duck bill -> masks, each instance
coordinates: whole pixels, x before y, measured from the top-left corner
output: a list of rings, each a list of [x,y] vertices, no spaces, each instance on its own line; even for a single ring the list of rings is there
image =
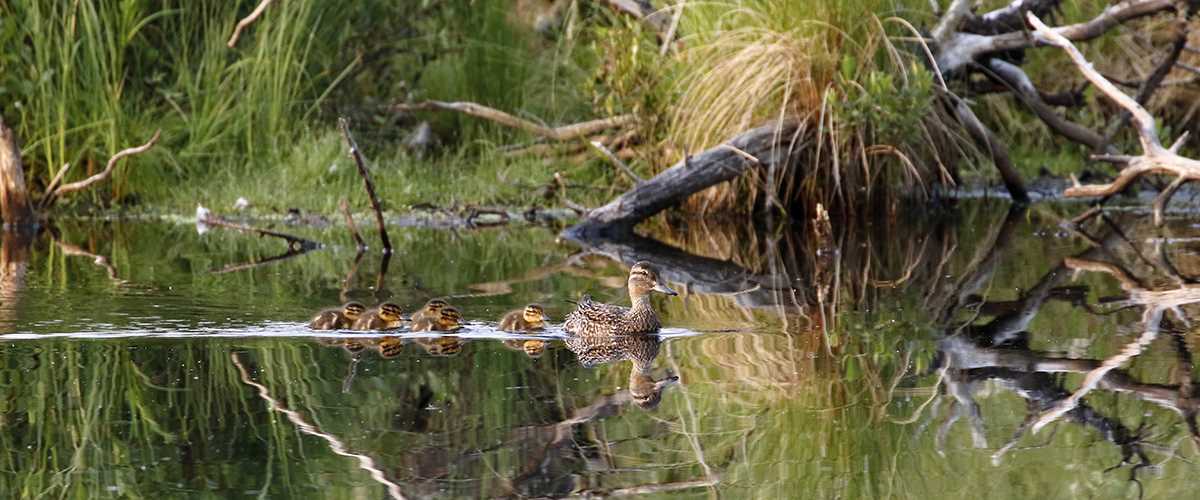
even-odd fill
[[[678,293],[664,284],[658,282],[652,290],[658,292],[663,293],[667,295],[673,296],[677,296]]]

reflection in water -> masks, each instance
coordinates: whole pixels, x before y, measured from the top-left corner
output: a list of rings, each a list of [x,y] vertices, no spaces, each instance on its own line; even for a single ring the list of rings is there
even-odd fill
[[[670,493],[738,498],[917,498],[977,496],[982,484],[996,498],[1128,497],[1144,486],[1147,498],[1194,495],[1199,397],[1194,388],[1193,279],[1200,267],[1192,222],[1178,219],[1161,234],[1134,213],[1061,226],[1056,207],[1029,211],[966,204],[953,212],[863,228],[828,220],[816,226],[755,228],[704,221],[664,234],[557,247],[549,230],[399,234],[391,275],[358,281],[360,256],[338,244],[274,265],[215,275],[222,262],[256,261],[276,253],[278,244],[222,233],[197,236],[153,224],[70,227],[27,248],[4,241],[5,263],[24,273],[6,272],[0,314],[7,341],[0,355],[0,489],[32,497],[196,496],[335,497],[564,497]],[[662,334],[565,336],[558,321],[539,332],[504,332],[502,313],[541,303],[543,315],[563,319],[574,307],[565,300],[591,292],[597,303],[624,304],[632,265],[648,260],[680,298],[653,299]],[[451,297],[467,323],[450,333],[310,331],[302,323],[323,307],[352,302],[417,306],[432,297]],[[169,333],[180,338],[112,338],[113,334]],[[95,265],[74,248],[105,257],[109,266]]]
[[[656,334],[643,334],[627,335],[617,334],[615,335],[571,335],[565,338],[565,343],[569,350],[575,354],[583,366],[588,367],[625,360],[630,360],[632,364],[628,384],[628,390],[634,402],[643,409],[656,409],[661,401],[663,389],[678,380],[678,376],[669,376],[656,380],[652,377],[653,363],[658,354],[661,341]]]

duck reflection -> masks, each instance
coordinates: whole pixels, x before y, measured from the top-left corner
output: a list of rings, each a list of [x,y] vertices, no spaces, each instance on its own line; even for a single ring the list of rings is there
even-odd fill
[[[601,364],[617,362],[628,359],[633,363],[628,383],[630,396],[633,402],[643,409],[652,410],[659,406],[664,388],[678,381],[677,376],[667,376],[661,379],[655,379],[652,374],[654,361],[658,354],[661,341],[657,335],[582,335],[568,336],[564,341],[566,347],[577,356],[581,364],[586,367],[593,367]]]

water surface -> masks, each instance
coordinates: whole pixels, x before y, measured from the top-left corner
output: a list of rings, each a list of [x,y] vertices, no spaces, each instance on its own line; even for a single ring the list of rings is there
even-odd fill
[[[838,227],[825,239],[808,227],[752,228],[696,222],[645,240],[606,242],[586,248],[558,239],[555,229],[393,230],[398,252],[385,264],[378,253],[357,257],[345,234],[288,228],[327,243],[325,248],[284,259],[286,244],[241,233],[164,223],[66,220],[32,239],[29,249],[5,239],[3,292],[0,296],[0,490],[31,497],[291,497],[360,498],[620,496],[803,498],[964,498],[1181,497],[1194,491],[1197,399],[1192,364],[1200,228],[1183,219],[1156,230],[1145,215],[1117,211],[1073,227],[1062,224],[1082,208],[1041,206],[1024,212],[980,200],[939,215],[904,217],[871,227]],[[581,293],[622,304],[627,266],[642,257],[658,262],[680,297],[655,299],[667,329],[649,345],[615,347],[645,358],[584,367],[553,327],[542,336],[550,347],[536,358],[521,350],[521,337],[495,331],[504,312],[536,301],[558,322]],[[352,299],[372,305],[386,299],[413,309],[432,297],[447,297],[471,322],[455,338],[402,335],[402,353],[386,360],[377,349],[379,335],[312,333],[303,324],[315,311]]]

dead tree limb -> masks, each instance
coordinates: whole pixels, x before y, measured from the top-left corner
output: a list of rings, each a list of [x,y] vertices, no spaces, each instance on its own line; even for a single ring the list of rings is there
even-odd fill
[[[981,35],[972,33],[956,32],[947,36],[945,42],[940,44],[936,60],[939,71],[943,74],[953,73],[972,63],[984,55],[1034,47],[1041,41],[1021,30],[994,35]],[[1096,38],[1122,23],[1175,8],[1177,0],[1126,0],[1108,6],[1103,12],[1088,21],[1052,28],[1055,33],[1069,41],[1084,41]]]
[[[148,142],[142,145],[121,150],[109,159],[104,170],[83,180],[59,186],[52,192],[47,193],[40,205],[46,207],[52,206],[55,201],[63,195],[73,192],[82,190],[109,177],[115,168],[118,161],[126,157],[142,153],[148,150],[156,144],[161,135],[161,130],[157,130]]]
[[[520,118],[499,110],[472,102],[458,102],[427,101],[419,103],[394,105],[391,110],[396,111],[443,110],[454,111],[494,122],[509,127],[519,129],[538,136],[557,141],[564,141],[588,136],[609,129],[623,127],[634,123],[636,119],[634,115],[629,114],[608,118],[594,120],[552,128]]]
[[[1155,224],[1162,225],[1162,212],[1178,184],[1200,179],[1200,161],[1179,156],[1177,152],[1188,134],[1184,134],[1170,147],[1164,147],[1159,140],[1155,120],[1152,115],[1133,98],[1124,93],[1106,79],[1086,60],[1082,54],[1060,31],[1050,29],[1031,13],[1027,18],[1034,27],[1036,35],[1047,43],[1062,48],[1085,77],[1100,91],[1130,113],[1134,121],[1143,152],[1140,156],[1102,155],[1093,157],[1126,165],[1112,182],[1105,184],[1077,185],[1064,191],[1066,197],[1106,197],[1122,191],[1136,178],[1148,173],[1163,173],[1175,175],[1178,179],[1169,189],[1163,191],[1155,202]]]
[[[5,125],[0,117],[0,211],[5,229],[11,228],[31,226],[37,223],[36,215],[31,204],[24,177],[24,172],[20,152],[14,132]]]
[[[384,253],[389,255],[393,250],[388,236],[380,202],[371,179],[362,154],[350,131],[348,120],[343,117],[339,119],[339,126],[346,141],[349,152],[349,156],[353,159],[362,178],[373,210],[375,214],[378,229]]]
[[[346,221],[346,223],[356,245],[356,247],[360,253],[366,248],[366,244],[360,235],[357,229],[351,213],[349,207],[348,201],[344,198],[342,198],[339,203],[339,208],[343,215]]]
[[[1135,101],[1144,106],[1156,90],[1161,87],[1166,77],[1170,73],[1182,53],[1188,38],[1188,25],[1185,14],[1181,12],[1173,26],[1178,32],[1170,50],[1164,59],[1141,84],[1135,97]],[[1129,122],[1131,115],[1128,111],[1123,111],[1115,122],[1105,131],[1104,140],[1105,145],[1111,142],[1114,136]]]
[[[665,12],[654,9],[648,0],[603,0],[607,5],[616,12],[627,15],[640,20],[652,29],[662,44],[670,44],[671,40],[671,20],[666,16]]]
[[[637,223],[673,205],[680,203],[689,196],[711,186],[738,177],[750,168],[787,161],[790,149],[786,143],[798,126],[794,121],[786,120],[762,126],[745,132],[722,144],[683,160],[604,205],[589,212],[584,221],[567,231],[580,236],[588,233],[631,230]],[[747,154],[759,161],[750,161],[742,155]]]
[[[590,141],[590,145],[604,156],[615,166],[632,180],[636,184],[640,184],[645,181],[639,176],[622,160],[602,143],[598,141]]]
[[[273,0],[261,0],[257,7],[247,16],[238,22],[230,38],[227,43],[227,47],[231,49],[235,47],[242,31],[244,29],[257,20],[265,11]]]
[[[279,238],[288,242],[290,248],[294,250],[309,250],[321,247],[320,243],[297,236],[229,221],[213,215],[209,210],[203,207],[197,207],[197,224],[201,226],[210,226],[219,227],[257,234],[261,236],[267,236]]]
[[[990,59],[987,63],[987,67],[994,75],[1012,88],[1013,94],[1053,131],[1074,142],[1087,146],[1094,151],[1107,149],[1105,138],[1098,133],[1077,123],[1068,120],[1060,115],[1042,99],[1041,94],[1036,88],[1028,76],[1020,67],[1000,59]]]
[[[1007,190],[1014,201],[1020,203],[1028,202],[1029,198],[1023,180],[1013,164],[1007,147],[999,137],[984,125],[974,113],[966,101],[946,92],[942,94],[951,101],[950,105],[955,115],[975,141],[986,149],[998,171]]]

